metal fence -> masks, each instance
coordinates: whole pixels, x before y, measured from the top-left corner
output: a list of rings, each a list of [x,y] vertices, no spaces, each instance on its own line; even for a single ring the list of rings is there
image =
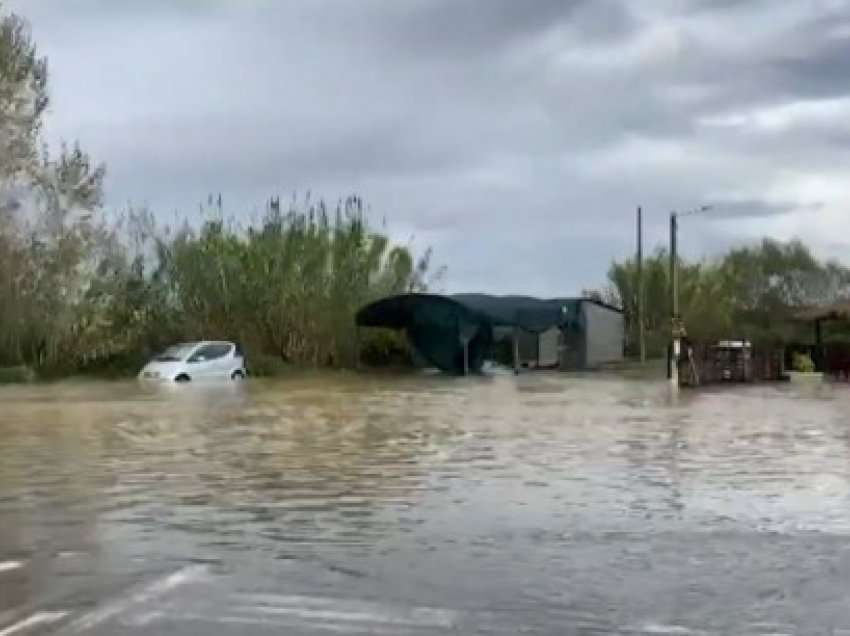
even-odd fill
[[[784,349],[773,345],[743,344],[739,346],[724,346],[715,342],[696,342],[691,341],[683,343],[682,354],[679,361],[679,382],[681,386],[699,386],[719,383],[777,381],[785,378]]]

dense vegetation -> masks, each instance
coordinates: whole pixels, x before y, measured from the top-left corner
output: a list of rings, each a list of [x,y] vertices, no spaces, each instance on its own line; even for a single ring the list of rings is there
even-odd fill
[[[819,262],[799,240],[785,243],[765,239],[760,244],[733,249],[718,259],[695,263],[679,262],[680,312],[689,335],[696,339],[740,337],[761,341],[810,341],[812,325],[792,321],[793,314],[802,306],[833,302],[850,294],[850,269],[833,262]],[[669,252],[659,249],[644,261],[645,328],[648,355],[655,356],[663,354],[670,337]],[[629,351],[637,352],[637,293],[638,288],[636,262],[632,259],[612,264],[609,273],[608,299],[623,307],[627,321]],[[838,324],[826,336],[836,339],[847,338]]]
[[[350,197],[330,212],[323,203],[295,205],[284,211],[274,199],[259,223],[243,228],[224,221],[219,211],[197,231],[187,227],[177,233],[157,232],[149,214],[130,214],[126,231],[132,238],[133,250],[117,249],[115,260],[101,261],[101,275],[90,288],[85,300],[103,320],[101,334],[93,334],[87,351],[109,348],[98,353],[102,360],[126,352],[150,351],[175,340],[203,338],[228,338],[240,340],[253,356],[255,373],[262,359],[314,366],[350,366],[356,361],[354,314],[364,303],[386,294],[424,290],[428,281],[430,251],[415,263],[409,248],[392,244],[387,237],[368,228],[359,198]],[[382,358],[373,350],[382,343],[391,351],[401,345],[395,340],[369,334],[367,357]]]
[[[153,350],[178,340],[198,338],[236,338],[244,344],[258,372],[270,363],[346,366],[355,361],[354,312],[364,303],[383,294],[425,289],[431,252],[416,261],[408,247],[396,245],[366,223],[360,198],[351,197],[330,209],[324,203],[307,200],[282,208],[278,199],[271,200],[261,221],[244,227],[225,219],[219,198],[200,227],[158,228],[151,213],[132,210],[110,223],[100,210],[104,172],[77,146],[65,148],[53,159],[42,142],[42,119],[48,103],[46,59],[40,57],[23,21],[12,14],[0,19],[0,367],[22,366],[44,374],[110,368],[130,371]],[[366,358],[376,361],[405,353],[398,339],[374,334],[366,345]]]
[[[286,363],[317,366],[349,366],[356,360],[354,314],[361,305],[383,295],[426,288],[430,251],[415,262],[408,247],[393,245],[385,235],[371,230],[364,219],[360,200],[353,196],[329,211],[323,203],[294,205],[284,212],[275,199],[260,222],[243,228],[214,211],[198,230],[186,225],[178,231],[157,228],[151,213],[130,211],[111,227],[85,216],[56,225],[54,232],[46,235],[7,216],[2,225],[0,252],[5,282],[0,300],[0,366],[22,364],[44,373],[110,369],[129,370],[137,367],[146,355],[175,341],[204,338],[240,340],[250,353],[255,373]],[[370,333],[364,343],[366,359],[378,362],[405,352],[398,338]]]

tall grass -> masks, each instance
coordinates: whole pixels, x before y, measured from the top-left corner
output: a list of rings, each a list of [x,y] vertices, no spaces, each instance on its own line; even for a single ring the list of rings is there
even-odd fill
[[[367,223],[360,198],[350,197],[331,209],[322,202],[293,203],[285,209],[273,198],[259,221],[243,225],[225,219],[220,206],[195,228],[185,224],[178,230],[157,226],[150,212],[131,211],[113,226],[97,225],[86,219],[68,220],[47,242],[9,217],[0,220],[0,365],[26,364],[44,373],[99,369],[133,369],[150,353],[174,341],[186,339],[233,339],[242,342],[251,357],[275,359],[286,365],[351,366],[357,358],[354,313],[365,303],[386,294],[424,290],[430,271],[430,250],[417,261],[407,246],[395,244]]]

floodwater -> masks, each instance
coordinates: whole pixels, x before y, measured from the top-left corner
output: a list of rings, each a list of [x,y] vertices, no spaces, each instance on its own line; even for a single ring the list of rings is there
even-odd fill
[[[0,636],[43,634],[559,634],[850,634],[850,386],[811,383],[720,388],[674,396],[665,382],[550,374],[461,379],[423,376],[387,377],[333,374],[217,386],[144,387],[134,383],[74,383],[0,388]]]

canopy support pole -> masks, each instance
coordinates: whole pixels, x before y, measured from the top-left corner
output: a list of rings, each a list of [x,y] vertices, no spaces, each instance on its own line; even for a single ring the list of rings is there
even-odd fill
[[[463,344],[463,372],[464,376],[469,376],[469,340],[464,337]]]

